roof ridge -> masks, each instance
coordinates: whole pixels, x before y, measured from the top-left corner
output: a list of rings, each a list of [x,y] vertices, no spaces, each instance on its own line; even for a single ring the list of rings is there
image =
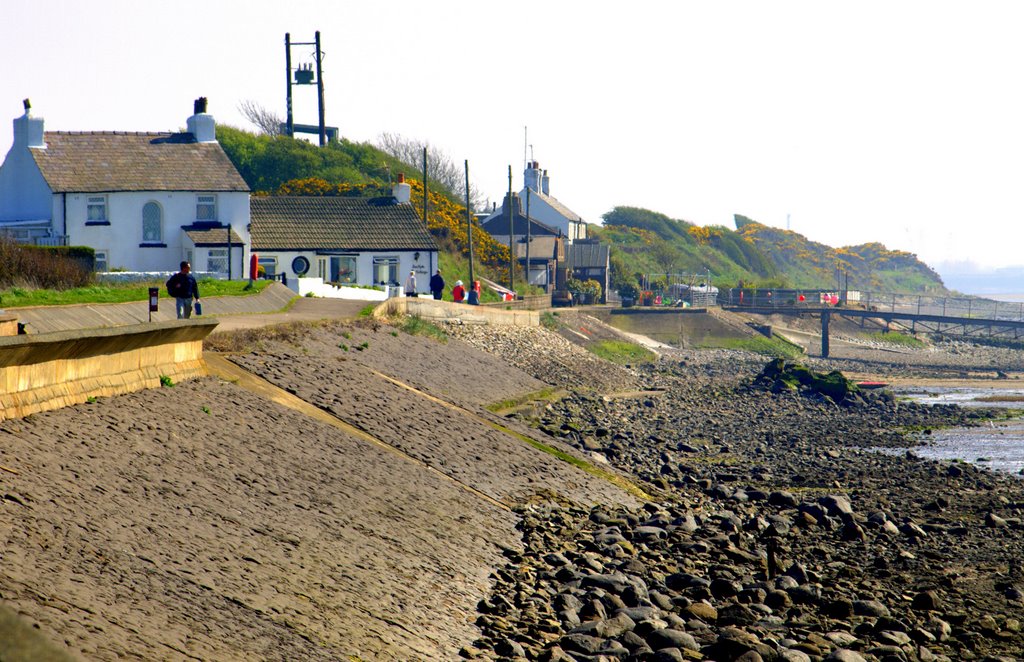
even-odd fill
[[[45,131],[43,136],[50,135],[130,135],[141,136],[164,135],[174,135],[182,132],[156,131],[119,131],[113,130],[91,131],[66,131],[59,130],[55,131]]]

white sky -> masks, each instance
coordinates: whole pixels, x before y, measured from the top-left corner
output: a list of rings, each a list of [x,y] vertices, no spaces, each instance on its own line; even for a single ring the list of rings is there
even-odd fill
[[[285,116],[284,34],[308,42],[321,30],[327,122],[353,141],[371,141],[384,131],[431,142],[459,162],[469,159],[471,178],[485,195],[500,203],[511,164],[515,191],[522,187],[525,126],[534,157],[550,173],[552,194],[592,223],[616,205],[640,206],[703,225],[732,225],[734,211],[775,227],[789,228],[834,247],[873,241],[915,253],[932,266],[965,261],[986,268],[1024,264],[1024,195],[1024,87],[1022,83],[1024,2],[801,2],[575,1],[504,3],[491,0],[287,1],[2,0],[0,13],[0,155],[10,149],[12,121],[27,96],[48,130],[176,130],[182,128],[196,97],[207,96],[216,121],[252,130],[236,107],[247,98]],[[295,87],[295,122],[316,124],[316,87]],[[295,47],[292,63],[312,62],[312,47]]]

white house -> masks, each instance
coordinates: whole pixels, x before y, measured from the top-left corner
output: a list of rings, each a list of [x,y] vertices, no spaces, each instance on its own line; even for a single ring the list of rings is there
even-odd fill
[[[547,170],[541,170],[538,161],[531,161],[524,171],[524,188],[518,193],[524,207],[529,196],[529,217],[560,232],[570,242],[587,237],[586,223],[580,216],[550,194],[550,181]],[[499,215],[502,211],[496,210],[482,222],[486,223]]]
[[[438,249],[425,224],[410,203],[410,187],[401,177],[391,196],[368,198],[337,196],[254,196],[251,200],[251,227],[252,249],[269,276],[321,278],[325,282],[343,285],[404,285],[410,272],[415,272],[418,292],[429,293],[429,278],[438,269]]]
[[[24,115],[14,120],[14,142],[0,169],[0,231],[24,242],[52,245],[85,245],[96,250],[96,270],[175,271],[180,260],[189,260],[196,272],[212,272],[243,278],[249,257],[249,189],[216,140],[214,118],[206,112],[206,98],[195,101],[194,114],[187,119],[186,131],[178,133],[94,132],[45,132],[43,118],[32,117],[27,99]]]
[[[506,194],[501,210],[485,218],[481,223],[481,227],[489,233],[495,241],[507,247],[511,236],[513,249],[519,262],[526,273],[530,284],[548,288],[554,281],[554,271],[559,260],[565,262],[565,243],[564,236],[560,231],[537,220],[533,215],[532,206],[529,219],[524,212],[522,201],[516,193]],[[529,237],[529,251],[527,251],[527,237]]]

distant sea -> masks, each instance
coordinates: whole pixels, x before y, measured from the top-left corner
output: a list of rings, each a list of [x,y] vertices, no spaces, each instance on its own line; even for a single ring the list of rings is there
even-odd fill
[[[990,294],[978,295],[981,296],[998,301],[1018,303],[1024,302],[1024,293],[1012,293],[1008,294]]]

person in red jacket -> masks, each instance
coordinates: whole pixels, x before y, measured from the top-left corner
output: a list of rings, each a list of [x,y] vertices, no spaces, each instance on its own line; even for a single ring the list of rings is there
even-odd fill
[[[458,303],[462,303],[464,300],[466,295],[466,291],[461,280],[457,280],[452,290],[452,294],[454,302]]]

